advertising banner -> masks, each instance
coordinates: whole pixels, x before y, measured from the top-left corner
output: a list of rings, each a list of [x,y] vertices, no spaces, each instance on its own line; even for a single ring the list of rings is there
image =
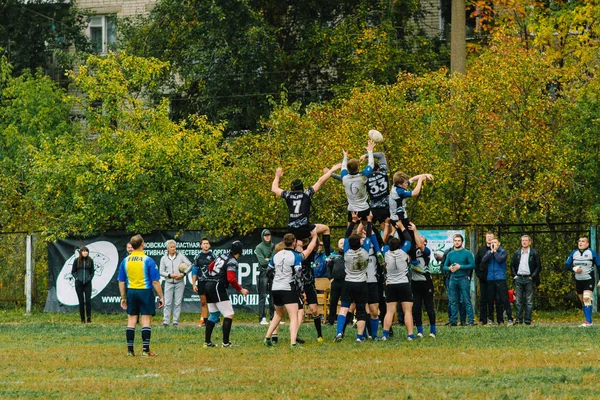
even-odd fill
[[[126,257],[126,245],[131,237],[130,233],[108,232],[101,235],[84,239],[67,239],[48,244],[49,290],[45,306],[46,312],[73,312],[78,310],[78,301],[73,277],[71,273],[73,263],[79,255],[79,247],[87,246],[95,265],[95,275],[92,282],[92,309],[96,312],[106,313],[121,312],[119,291],[117,279],[119,263]],[[228,251],[233,241],[240,240],[244,245],[243,255],[238,259],[239,264],[237,280],[244,287],[251,293],[245,298],[234,289],[229,289],[229,295],[234,307],[258,310],[258,295],[257,282],[259,273],[257,260],[253,250],[261,242],[260,229],[250,235],[223,239],[211,243],[211,250],[215,256]],[[196,255],[201,252],[200,243],[204,236],[202,232],[188,231],[176,237],[177,231],[163,231],[144,235],[145,247],[144,252],[154,260],[159,267],[161,257],[166,254],[166,241],[173,238],[177,243],[177,250],[193,262]],[[192,291],[191,272],[185,277],[185,288],[182,308],[183,312],[200,312],[200,300],[198,295]],[[282,240],[274,231],[272,239],[275,244]]]

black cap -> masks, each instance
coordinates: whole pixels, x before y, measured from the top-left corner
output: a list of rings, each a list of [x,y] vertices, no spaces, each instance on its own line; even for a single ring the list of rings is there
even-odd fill
[[[240,254],[241,256],[243,249],[243,245],[241,241],[237,240],[231,244],[231,248],[230,249],[232,254]]]
[[[302,191],[303,189],[303,183],[300,179],[296,179],[291,182],[291,190]]]

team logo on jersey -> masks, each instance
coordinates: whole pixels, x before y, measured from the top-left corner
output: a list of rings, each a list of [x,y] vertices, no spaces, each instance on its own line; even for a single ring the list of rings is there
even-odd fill
[[[94,261],[95,271],[92,283],[92,298],[99,294],[108,285],[115,273],[119,262],[117,249],[112,243],[105,241],[99,241],[85,245],[89,248],[89,256]],[[79,304],[75,288],[75,280],[71,272],[73,263],[79,256],[79,249],[76,249],[74,254],[66,261],[58,276],[56,284],[57,298],[60,303],[69,306],[74,306]]]

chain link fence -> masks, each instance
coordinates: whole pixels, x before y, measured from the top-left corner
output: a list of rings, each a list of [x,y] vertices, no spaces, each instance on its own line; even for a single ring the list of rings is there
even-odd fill
[[[579,306],[572,275],[563,268],[568,255],[577,247],[577,240],[581,235],[590,237],[593,249],[597,249],[596,227],[587,222],[549,224],[471,225],[419,226],[419,230],[465,230],[465,245],[474,253],[485,241],[485,232],[490,231],[496,234],[509,255],[509,260],[514,252],[521,248],[520,241],[521,235],[528,234],[533,240],[532,247],[540,253],[543,268],[540,282],[535,295],[535,308],[542,310],[568,309]],[[26,233],[0,233],[0,308],[25,306],[26,300],[25,286],[26,274]],[[33,267],[32,292],[32,300],[34,307],[43,307],[48,291],[48,270],[47,247],[37,234],[32,234],[32,263]],[[434,276],[437,303],[443,308],[447,299],[442,276]],[[343,238],[345,233],[345,226],[331,227],[331,244],[335,251],[338,239]],[[507,273],[509,288],[512,288],[512,277]],[[286,232],[286,228],[272,229],[276,231]]]

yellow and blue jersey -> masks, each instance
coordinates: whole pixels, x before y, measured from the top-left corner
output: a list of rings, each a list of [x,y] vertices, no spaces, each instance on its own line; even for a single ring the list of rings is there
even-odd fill
[[[119,268],[118,281],[126,283],[128,289],[148,289],[152,288],[152,282],[160,279],[158,268],[154,260],[146,255],[141,251],[134,251],[122,261]]]

